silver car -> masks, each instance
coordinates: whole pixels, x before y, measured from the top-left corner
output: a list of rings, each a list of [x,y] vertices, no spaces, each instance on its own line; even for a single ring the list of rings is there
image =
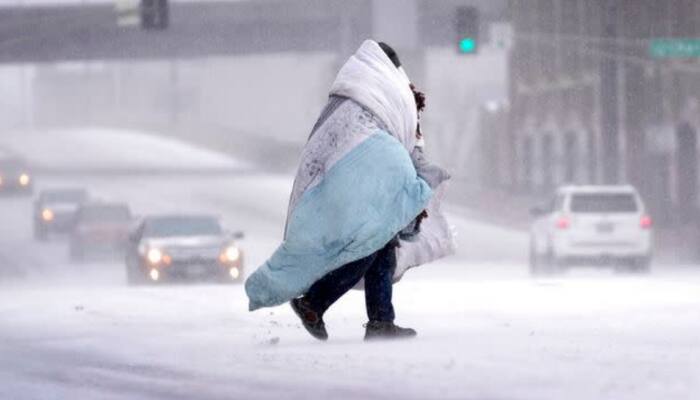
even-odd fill
[[[243,238],[242,233],[229,234],[224,230],[217,217],[205,215],[165,215],[146,217],[130,232],[126,255],[126,267],[127,279],[130,284],[145,283],[156,283],[166,281],[200,281],[205,280],[223,282],[239,282],[243,281],[244,253],[235,240]]]

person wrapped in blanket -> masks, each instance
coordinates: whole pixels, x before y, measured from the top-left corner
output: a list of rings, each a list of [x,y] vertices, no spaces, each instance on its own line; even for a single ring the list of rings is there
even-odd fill
[[[389,46],[367,39],[341,68],[329,90],[329,100],[315,125],[303,150],[291,192],[283,240],[270,257],[246,278],[245,287],[250,311],[289,303],[308,332],[315,338],[325,340],[328,336],[323,319],[328,308],[353,287],[364,288],[368,320],[364,339],[411,337],[416,335],[415,330],[395,325],[392,301],[392,285],[400,280],[408,269],[424,265],[453,253],[455,247],[454,234],[441,208],[445,185],[435,188],[448,175],[426,162],[418,138],[418,108],[424,106],[425,97],[410,89],[410,81],[394,51]],[[429,210],[427,220],[423,210]]]
[[[415,329],[401,327],[394,324],[395,313],[392,302],[392,285],[397,262],[396,248],[401,246],[401,241],[412,242],[420,235],[422,222],[431,216],[424,209],[410,224],[403,229],[381,249],[366,257],[349,263],[328,273],[312,285],[305,295],[290,302],[293,309],[308,332],[317,339],[324,340],[328,338],[323,316],[327,309],[352,288],[364,281],[366,307],[369,321],[365,326],[365,340],[414,337],[416,333]],[[416,144],[410,154],[412,162],[418,175],[434,190],[443,182],[449,179],[450,175],[443,169],[429,162],[424,153],[424,139],[418,122],[416,132]],[[332,95],[330,100],[313,129],[312,134],[338,106],[348,99]],[[419,117],[425,108],[425,95],[410,84]],[[396,68],[401,68],[401,64],[395,52],[390,46],[380,42],[379,46],[390,59]]]

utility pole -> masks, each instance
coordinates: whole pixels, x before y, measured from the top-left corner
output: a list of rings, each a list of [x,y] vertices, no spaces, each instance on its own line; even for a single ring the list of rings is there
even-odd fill
[[[29,65],[26,63],[19,64],[20,92],[21,123],[25,129],[34,129],[34,118],[33,85],[30,81],[28,71]],[[22,7],[22,12],[24,12],[25,5],[24,0],[19,0],[18,5]]]
[[[169,104],[169,121],[172,126],[176,125],[179,121],[180,107],[180,99],[178,62],[177,59],[171,59],[169,63],[169,90],[166,92],[170,93]]]
[[[604,52],[612,56],[601,57],[600,64],[600,128],[602,149],[603,183],[608,184],[619,183],[619,141],[618,68],[617,47],[616,43],[617,35],[618,6],[616,0],[606,0],[602,12],[602,32],[605,42],[601,45]]]
[[[649,67],[638,63],[623,62],[625,96],[621,99],[624,103],[625,146],[624,150],[625,158],[624,165],[627,181],[635,186],[642,194],[646,198],[649,186],[648,155],[647,151],[646,134],[648,124],[646,108],[646,101],[649,91],[645,70]],[[648,35],[648,30],[652,20],[652,14],[650,8],[642,7],[634,21],[629,24],[625,36],[626,40],[637,38],[642,38]],[[633,50],[635,56],[642,58],[646,56],[648,48],[638,47]],[[624,7],[635,8],[634,0],[626,0]]]

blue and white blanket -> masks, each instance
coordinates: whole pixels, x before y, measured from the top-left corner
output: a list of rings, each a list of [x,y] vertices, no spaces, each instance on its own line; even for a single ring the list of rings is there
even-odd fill
[[[452,249],[453,241],[445,220],[439,210],[439,202],[431,201],[433,192],[427,183],[417,175],[409,153],[414,148],[417,119],[415,101],[405,72],[395,67],[376,42],[367,40],[341,69],[331,89],[331,97],[344,99],[320,120],[304,149],[291,196],[284,241],[268,260],[247,279],[245,288],[250,300],[250,310],[282,304],[304,293],[316,281],[331,271],[379,250],[427,207],[431,215],[426,221],[425,238],[398,249],[396,280],[409,268],[448,254]]]

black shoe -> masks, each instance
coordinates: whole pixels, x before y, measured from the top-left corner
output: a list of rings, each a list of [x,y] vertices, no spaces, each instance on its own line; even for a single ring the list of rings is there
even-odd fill
[[[365,340],[384,339],[389,339],[410,338],[414,337],[418,334],[414,329],[401,327],[396,325],[390,321],[370,321],[364,326],[366,327]]]
[[[308,303],[301,298],[291,299],[290,304],[293,310],[300,319],[306,330],[315,338],[321,340],[327,340],[328,336],[322,316],[312,309]]]

